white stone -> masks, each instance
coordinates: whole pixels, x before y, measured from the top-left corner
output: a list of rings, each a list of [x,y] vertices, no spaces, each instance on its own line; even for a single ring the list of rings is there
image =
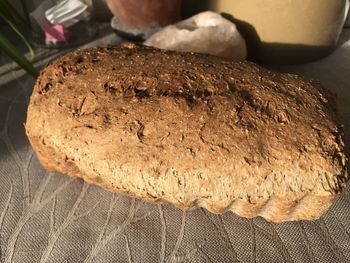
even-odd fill
[[[234,60],[245,60],[247,53],[245,41],[238,31],[234,23],[226,19],[219,14],[211,11],[206,11],[173,25],[168,26],[153,35],[143,43],[146,45],[164,49],[190,52],[194,52],[210,54],[227,58]]]

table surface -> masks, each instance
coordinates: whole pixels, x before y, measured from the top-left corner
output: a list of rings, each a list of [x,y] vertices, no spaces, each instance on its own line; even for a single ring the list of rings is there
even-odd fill
[[[13,79],[0,86],[0,262],[173,262],[350,262],[350,190],[348,186],[327,213],[317,221],[289,222],[278,224],[269,223],[261,218],[247,219],[241,218],[230,212],[220,215],[211,214],[202,209],[186,212],[165,204],[152,205],[137,199],[130,198],[111,193],[77,179],[72,179],[62,174],[52,174],[45,172],[39,163],[25,135],[23,125],[26,118],[26,111],[34,80],[27,75],[12,71]],[[318,79],[329,89],[338,94],[339,109],[345,124],[346,141],[350,142],[350,29],[343,32],[339,46],[336,51],[326,58],[309,64],[279,67],[278,70],[296,73]],[[96,45],[121,41],[112,34],[89,44]]]

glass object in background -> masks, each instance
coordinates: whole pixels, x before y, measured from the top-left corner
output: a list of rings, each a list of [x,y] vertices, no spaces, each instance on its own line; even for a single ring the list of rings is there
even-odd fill
[[[126,0],[107,0],[107,4],[114,17],[111,22],[112,28],[121,36],[134,40],[143,40],[161,28],[178,20],[180,16],[181,0]]]
[[[31,36],[33,43],[40,46],[50,47],[54,48],[65,47],[83,44],[88,41],[96,35],[97,29],[93,24],[91,17],[93,8],[92,6],[92,2],[88,0],[46,0],[42,1],[38,0],[31,0],[26,7],[29,11],[29,16],[33,32]]]
[[[248,45],[248,55],[250,59],[265,63],[299,63],[311,61],[325,56],[332,52],[337,44],[342,27],[344,23],[349,4],[348,0],[291,0],[287,1],[275,0],[209,0],[209,9],[219,12],[224,12],[233,16],[231,17],[246,40]]]

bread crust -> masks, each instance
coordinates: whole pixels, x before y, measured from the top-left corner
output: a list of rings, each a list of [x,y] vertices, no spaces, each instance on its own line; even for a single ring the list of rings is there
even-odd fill
[[[203,207],[214,213],[223,213],[230,210],[241,216],[250,217],[261,216],[273,223],[294,220],[313,220],[319,218],[341,191],[347,180],[347,157],[344,149],[343,132],[337,116],[334,97],[317,83],[295,75],[272,72],[248,62],[233,62],[212,56],[167,51],[131,44],[114,47],[100,47],[77,51],[57,59],[43,70],[35,85],[28,110],[26,130],[29,139],[41,163],[47,170],[59,172],[78,177],[111,191],[146,199],[151,202],[167,201],[182,209]]]

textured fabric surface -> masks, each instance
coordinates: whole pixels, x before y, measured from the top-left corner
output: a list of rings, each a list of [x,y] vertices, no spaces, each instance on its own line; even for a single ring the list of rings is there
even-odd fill
[[[250,219],[241,218],[230,212],[223,215],[213,215],[202,209],[185,212],[166,204],[158,205],[147,204],[142,201],[110,193],[77,179],[73,180],[62,174],[49,174],[42,169],[25,136],[23,127],[29,97],[35,80],[27,76],[23,76],[7,84],[0,87],[0,262],[170,262],[350,262],[350,193],[348,187],[330,209],[320,220],[309,222],[291,222],[280,224],[269,223],[260,218]],[[279,68],[284,71],[300,73],[310,77],[317,78],[328,88],[338,94],[339,109],[345,123],[346,141],[350,142],[350,84],[349,80],[350,64],[350,30],[343,33],[341,46],[330,56],[322,60],[309,64]]]

